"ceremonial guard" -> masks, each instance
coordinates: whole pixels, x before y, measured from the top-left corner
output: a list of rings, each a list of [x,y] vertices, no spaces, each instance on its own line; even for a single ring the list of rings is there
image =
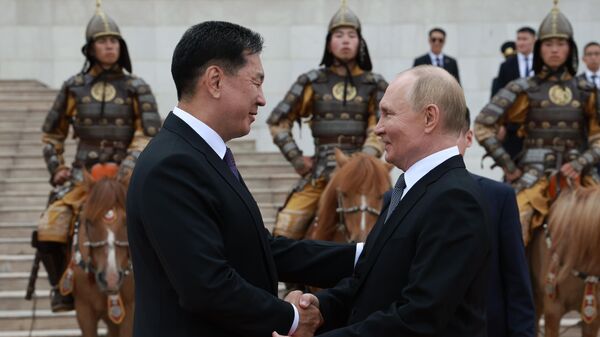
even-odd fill
[[[576,44],[573,39],[573,29],[567,18],[559,9],[555,0],[554,7],[542,22],[538,32],[538,39],[535,43],[533,66],[535,76],[513,80],[497,93],[476,118],[475,125],[475,136],[487,153],[504,171],[507,181],[511,182],[517,193],[524,243],[530,242],[532,230],[541,225],[548,213],[552,198],[565,181],[580,181],[582,185],[595,184],[598,180],[593,166],[600,161],[600,127],[598,123],[598,92],[587,81],[578,81],[575,77],[578,61]],[[498,139],[498,129],[507,122],[520,124],[518,135],[523,138],[523,150],[513,160]]]
[[[43,154],[50,176],[50,182],[53,187],[48,206],[41,217],[33,242],[44,265],[52,288],[51,305],[54,312],[73,309],[73,297],[60,295],[57,285],[66,266],[74,222],[86,197],[86,192],[82,183],[84,170],[88,170],[96,163],[112,163],[118,167],[118,176],[127,179],[140,153],[153,135],[157,133],[161,125],[156,102],[150,88],[142,79],[131,74],[132,68],[126,44],[115,21],[104,13],[97,0],[97,8],[86,29],[86,43],[81,50],[87,59],[81,72],[70,78],[63,84],[43,124]],[[78,139],[76,154],[71,166],[66,165],[63,155],[65,142],[71,125],[73,129],[73,137]]]
[[[373,132],[379,118],[378,105],[388,85],[382,76],[371,72],[372,65],[366,43],[361,34],[361,25],[359,19],[343,2],[341,7],[335,14],[329,24],[324,53],[321,63],[321,68],[313,70],[301,75],[286,94],[283,100],[275,107],[267,121],[274,141],[285,157],[302,177],[288,197],[283,207],[278,214],[273,234],[298,239],[303,237],[310,222],[314,216],[319,198],[327,183],[336,165],[334,151],[337,147],[347,154],[362,151],[378,157],[382,154],[384,148]],[[305,157],[294,140],[291,130],[294,122],[301,123],[308,118],[315,146],[314,157]]]

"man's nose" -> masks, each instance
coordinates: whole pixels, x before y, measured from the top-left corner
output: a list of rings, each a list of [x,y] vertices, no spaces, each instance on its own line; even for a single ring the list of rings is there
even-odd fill
[[[260,106],[265,106],[266,104],[266,100],[263,93],[262,86],[259,90],[259,94],[257,100],[257,105]]]

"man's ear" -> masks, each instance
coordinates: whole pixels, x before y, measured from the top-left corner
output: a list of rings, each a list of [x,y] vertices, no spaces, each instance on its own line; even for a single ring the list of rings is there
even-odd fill
[[[434,104],[429,104],[424,107],[425,124],[425,133],[430,133],[437,127],[440,122],[441,114],[440,116],[440,111],[438,106]]]
[[[215,65],[210,65],[206,70],[202,78],[202,82],[204,82],[210,94],[214,98],[220,98],[223,82],[224,74],[223,70],[219,67]]]

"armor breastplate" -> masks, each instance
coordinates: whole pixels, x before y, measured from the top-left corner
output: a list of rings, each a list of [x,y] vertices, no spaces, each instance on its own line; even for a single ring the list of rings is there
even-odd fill
[[[311,84],[314,92],[313,99],[313,115],[311,129],[316,145],[329,144],[352,143],[360,147],[364,143],[368,120],[368,111],[370,99],[376,87],[375,81],[366,79],[372,74],[367,72],[353,78],[355,85],[347,84],[346,95],[346,101],[344,105],[344,82],[345,78],[329,71],[324,71],[322,76]]]
[[[346,92],[346,101],[344,105],[344,85],[345,77],[324,69],[318,79],[312,82],[313,93],[313,116],[311,122],[312,133],[316,147],[315,151],[316,165],[313,171],[313,178],[324,177],[328,179],[331,172],[336,166],[334,149],[338,148],[348,155],[360,150],[366,138],[366,130],[368,125],[369,109],[369,104],[377,85],[369,71],[352,78],[356,86],[348,82]]]
[[[582,106],[581,93],[575,81],[567,81],[560,84],[553,81],[546,81],[527,91],[530,105],[525,125],[527,135],[524,141],[525,150],[520,160],[520,165],[526,169],[534,169],[540,173],[549,169],[559,169],[562,163],[575,159],[583,151],[586,144],[585,131],[586,120]]]
[[[70,90],[76,101],[76,114],[73,118],[72,122],[75,134],[80,140],[75,158],[74,166],[84,166],[88,168],[98,162],[109,161],[119,163],[125,158],[127,149],[132,139],[135,128],[134,123],[134,113],[132,99],[134,95],[133,90],[128,83],[129,76],[123,75],[110,78],[105,81],[95,81],[93,76],[85,75],[83,85],[71,87]]]

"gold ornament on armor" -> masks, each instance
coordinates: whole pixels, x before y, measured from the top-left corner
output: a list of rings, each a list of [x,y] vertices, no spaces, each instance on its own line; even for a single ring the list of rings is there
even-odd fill
[[[340,101],[344,101],[344,82],[338,82],[338,83],[334,85],[332,89],[332,93],[335,98]],[[349,83],[347,84],[346,93],[346,101],[350,101],[354,99],[356,97],[357,93],[356,87],[355,87]]]
[[[104,101],[106,102],[111,101],[115,98],[116,94],[116,89],[112,84],[104,82],[98,82],[92,86],[91,91],[92,97],[96,100],[101,102]]]
[[[571,90],[567,87],[563,87],[559,85],[555,85],[551,87],[549,91],[549,95],[550,99],[554,104],[563,106],[568,104],[572,101],[573,95]]]

